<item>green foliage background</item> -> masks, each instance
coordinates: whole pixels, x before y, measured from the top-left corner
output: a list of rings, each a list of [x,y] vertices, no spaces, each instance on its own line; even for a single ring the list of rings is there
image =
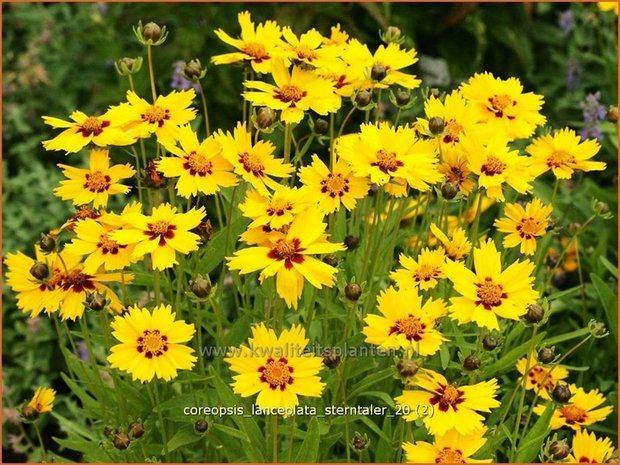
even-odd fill
[[[166,24],[171,34],[165,45],[156,49],[156,74],[160,90],[169,89],[173,61],[198,58],[207,65],[211,56],[230,50],[215,37],[213,30],[220,27],[234,36],[238,33],[237,12],[248,8],[256,22],[272,18],[299,33],[312,27],[327,34],[330,26],[339,22],[344,30],[374,48],[380,43],[377,31],[391,25],[400,27],[407,36],[406,46],[415,47],[419,54],[444,60],[450,75],[442,90],[452,88],[475,72],[488,70],[501,77],[517,76],[527,89],[546,96],[544,110],[551,127],[569,126],[579,130],[584,125],[580,105],[588,93],[600,91],[603,105],[617,104],[617,31],[614,13],[599,11],[594,4],[537,3],[533,4],[509,3],[456,4],[444,3],[393,4],[357,3],[286,4],[106,3],[77,4],[3,3],[3,180],[3,256],[16,249],[29,253],[40,232],[59,226],[72,212],[68,204],[50,194],[61,177],[55,165],[66,156],[43,151],[41,141],[52,137],[52,132],[41,123],[42,114],[64,118],[76,108],[92,114],[122,100],[127,86],[114,71],[113,60],[141,55],[144,51],[130,30],[139,20]],[[29,324],[15,308],[13,295],[3,286],[3,342],[4,406],[19,405],[37,384],[53,385],[59,392],[68,392],[59,376],[62,357],[55,341],[55,333],[46,319]],[[603,278],[587,289],[589,299],[616,307],[614,265],[617,261],[617,224],[615,220],[593,225],[597,234],[586,239],[584,259],[586,269]],[[570,221],[582,221],[588,216],[591,196],[609,203],[612,212],[617,211],[617,152],[616,129],[611,123],[602,122],[603,149],[598,157],[608,163],[607,171],[590,176],[571,197],[581,199],[563,211]],[[213,115],[211,126],[231,129],[241,113],[241,74],[235,66],[218,67],[210,66],[205,85]],[[616,339],[610,337],[593,352],[583,350],[579,364],[591,368],[581,372],[581,383],[610,392],[617,391]],[[588,319],[575,316],[550,326],[560,333],[581,328]],[[577,24],[567,36],[558,25],[559,13],[571,9]],[[565,77],[572,62],[578,62],[583,72],[578,83],[569,89]],[[72,417],[77,405],[63,399],[58,411]],[[148,87],[146,71],[138,75],[136,85],[143,95]],[[601,427],[607,433],[615,431],[616,412]],[[425,80],[427,74],[417,62],[413,70]],[[595,318],[607,320],[601,304]],[[3,441],[6,448],[8,432],[5,427]]]

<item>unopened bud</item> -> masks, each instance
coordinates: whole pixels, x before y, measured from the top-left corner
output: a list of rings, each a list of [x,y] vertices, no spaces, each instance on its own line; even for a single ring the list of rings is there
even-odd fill
[[[400,28],[393,26],[389,26],[386,30],[382,35],[382,39],[386,44],[393,43],[402,43],[404,38],[400,29]]]
[[[397,92],[395,96],[397,104],[401,106],[407,105],[410,101],[411,100],[411,96],[409,92],[402,90],[401,90]]]
[[[211,285],[208,280],[201,277],[197,277],[196,279],[190,282],[190,289],[195,296],[199,298],[204,298],[208,297],[211,291]]]
[[[442,195],[445,199],[450,200],[454,199],[459,191],[458,187],[455,183],[449,182],[447,182],[442,185],[441,189]]]
[[[615,123],[619,122],[618,121],[618,110],[617,106],[610,106],[607,111],[606,116],[608,121]]]
[[[564,383],[557,383],[552,392],[552,397],[556,402],[561,403],[567,403],[570,399],[572,395],[568,385]]]
[[[549,450],[554,460],[561,460],[567,457],[570,451],[569,447],[565,440],[556,440],[551,443]]]
[[[203,243],[208,243],[213,237],[214,233],[214,229],[209,219],[205,220],[207,221],[203,221],[191,232],[193,232],[200,236]]]
[[[336,368],[340,364],[341,360],[340,353],[332,348],[326,348],[323,352],[323,361],[324,365],[331,369]]]
[[[345,295],[349,300],[353,301],[357,301],[360,297],[362,293],[362,290],[359,284],[355,283],[348,283],[344,290],[345,294]]]
[[[468,371],[473,371],[479,369],[481,364],[480,360],[476,355],[472,354],[470,354],[464,359],[463,363],[463,367]]]
[[[533,323],[537,323],[541,321],[544,317],[544,309],[538,304],[533,304],[528,306],[527,311],[525,318],[528,322]]]
[[[184,68],[183,73],[189,80],[198,80],[203,78],[206,74],[207,70],[202,65],[199,59],[193,59],[186,63]]]
[[[387,72],[386,67],[381,64],[377,63],[372,66],[370,76],[372,80],[377,81],[381,81],[387,76]]]
[[[117,432],[114,436],[112,440],[114,447],[120,450],[124,450],[128,448],[131,442],[129,437],[126,433],[122,432]]]
[[[438,88],[430,88],[428,91],[427,98],[432,98],[430,97],[439,98],[440,94],[440,92]]]
[[[359,237],[353,235],[349,235],[344,238],[344,244],[348,251],[353,250],[358,247],[359,243]]]
[[[49,275],[49,268],[45,263],[41,262],[36,262],[30,269],[30,274],[38,280],[42,280],[48,277]]]
[[[50,235],[45,234],[41,234],[40,238],[39,245],[42,251],[47,252],[51,252],[55,249],[56,245],[56,240]]]
[[[39,416],[39,413],[34,407],[27,405],[22,408],[21,412],[23,417],[28,421],[32,421],[36,420]]]
[[[146,40],[150,40],[154,42],[158,41],[161,37],[162,33],[161,27],[157,24],[153,22],[148,22],[142,29],[142,35]]]
[[[371,102],[372,96],[371,92],[367,90],[361,90],[356,94],[355,99],[356,104],[360,107],[364,107],[368,106]]]
[[[408,378],[414,376],[418,372],[419,368],[418,364],[412,360],[406,359],[401,359],[396,363],[396,368],[400,376],[404,378]]]
[[[201,420],[197,420],[194,424],[194,427],[195,431],[199,433],[203,433],[207,431],[209,426],[208,422],[205,420],[199,419]]]
[[[138,57],[134,58],[125,57],[116,61],[114,64],[117,71],[121,76],[126,76],[135,74],[141,69],[143,61],[142,57]]]
[[[329,123],[325,119],[319,118],[315,121],[314,126],[314,130],[316,134],[322,135],[326,134],[329,130]]]
[[[276,119],[276,115],[275,111],[265,106],[263,106],[258,110],[256,118],[256,123],[259,129],[266,129],[272,126]]]
[[[554,351],[554,347],[548,348],[550,347],[544,347],[539,350],[537,354],[538,361],[542,363],[550,363],[555,359],[556,355]]]
[[[129,433],[132,437],[137,439],[144,435],[145,431],[144,424],[140,422],[133,422],[128,426]]]
[[[490,335],[486,335],[488,336],[485,336],[482,342],[485,349],[489,351],[493,350],[497,347],[498,343],[497,339]]]
[[[356,431],[351,441],[351,445],[354,450],[358,452],[361,452],[365,450],[369,447],[370,443],[368,436],[366,434],[362,434]]]
[[[89,293],[86,299],[86,303],[89,309],[96,311],[100,311],[104,309],[106,305],[106,299],[101,293],[97,292]]]
[[[608,334],[605,324],[601,322],[595,320],[591,320],[588,324],[588,328],[593,336],[597,338],[601,338],[607,336]]]
[[[445,125],[443,118],[435,116],[429,119],[429,131],[434,135],[438,135],[442,133],[444,131]]]
[[[325,256],[322,261],[328,265],[333,267],[337,267],[339,262],[338,261],[338,257],[337,259],[336,255],[331,254],[326,256]]]
[[[109,425],[106,425],[103,430],[103,435],[109,438],[110,438],[116,433],[116,429],[113,427]]]

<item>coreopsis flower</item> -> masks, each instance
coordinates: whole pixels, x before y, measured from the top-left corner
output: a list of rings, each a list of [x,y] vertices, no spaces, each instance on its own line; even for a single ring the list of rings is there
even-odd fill
[[[390,43],[386,46],[380,45],[373,55],[367,47],[356,39],[352,39],[348,42],[342,55],[342,59],[350,65],[358,69],[359,74],[364,75],[365,81],[359,88],[387,88],[393,85],[398,85],[410,89],[416,89],[422,82],[413,75],[405,73],[401,70],[417,62],[416,52],[414,49],[404,50],[396,43]]]
[[[459,191],[466,195],[470,194],[474,187],[475,183],[472,177],[472,172],[469,166],[469,162],[467,154],[458,146],[445,145],[441,152],[441,161],[437,168],[440,174],[442,174],[446,183],[451,183],[458,188]]]
[[[354,210],[357,200],[362,198],[368,193],[369,185],[365,178],[354,176],[349,164],[341,159],[337,160],[332,171],[323,163],[317,155],[312,155],[312,165],[302,167],[299,171],[299,178],[308,196],[317,200],[319,208],[325,214],[331,213],[339,209],[342,204],[348,210]]]
[[[247,192],[244,202],[238,206],[243,215],[253,220],[249,227],[252,228],[263,226],[268,226],[273,229],[278,229],[285,225],[290,224],[295,216],[306,209],[309,201],[302,190],[280,185],[275,187],[273,194],[265,196],[256,191],[251,190]]]
[[[331,62],[326,62],[322,67],[315,70],[316,73],[331,82],[333,87],[333,92],[342,97],[349,98],[363,83],[364,76],[359,72],[360,70],[348,64],[344,61],[339,59]]]
[[[241,27],[240,39],[234,39],[221,29],[217,29],[215,33],[219,39],[237,49],[239,51],[215,56],[211,57],[212,62],[217,65],[234,63],[242,61],[249,62],[255,72],[265,74],[271,72],[271,67],[274,59],[283,55],[280,49],[283,44],[281,39],[282,33],[280,26],[274,21],[266,21],[255,26],[251,19],[250,13],[246,11],[238,13],[238,20]]]
[[[342,243],[328,243],[325,231],[327,225],[323,221],[323,215],[318,209],[313,207],[296,216],[285,234],[274,235],[269,246],[250,247],[237,251],[233,257],[227,257],[229,270],[239,270],[242,275],[260,270],[260,281],[272,276],[276,275],[276,288],[278,295],[284,299],[288,307],[296,309],[303,290],[305,280],[315,287],[320,289],[324,286],[331,287],[334,283],[335,268],[313,257],[312,255],[332,253],[346,249]]]
[[[460,91],[456,90],[445,97],[443,102],[438,98],[432,96],[425,102],[424,107],[426,118],[418,118],[417,122],[420,126],[421,131],[427,135],[434,136],[429,129],[429,120],[432,118],[441,118],[444,123],[444,130],[437,136],[439,141],[444,144],[450,146],[457,145],[461,137],[466,134],[481,138],[487,137],[490,133],[487,125],[480,122],[476,109],[466,101]]]
[[[173,91],[167,95],[159,95],[153,103],[149,103],[131,90],[127,92],[127,99],[130,105],[121,105],[126,130],[138,137],[143,138],[155,134],[158,142],[168,150],[172,151],[179,136],[179,128],[195,119],[197,111],[190,106],[196,94],[192,88],[184,91]]]
[[[533,390],[543,399],[550,399],[550,395],[558,381],[566,379],[569,375],[568,370],[561,366],[556,366],[553,370],[536,361],[533,355],[530,357],[529,368],[527,372],[525,389]],[[526,375],[527,358],[523,356],[516,364],[516,368],[521,375]]]
[[[32,399],[26,404],[25,408],[29,408],[36,413],[37,416],[43,413],[51,412],[53,408],[53,404],[55,399],[56,391],[50,388],[44,387],[37,387],[34,394]]]
[[[109,152],[105,149],[92,149],[89,156],[89,169],[84,169],[62,164],[57,164],[68,179],[60,181],[60,185],[54,189],[54,194],[64,200],[72,200],[74,205],[91,204],[95,208],[107,206],[109,196],[116,194],[126,194],[131,187],[120,184],[120,180],[134,176],[135,170],[128,164],[119,164],[110,166]]]
[[[282,29],[283,37],[286,43],[282,47],[287,57],[296,64],[303,63],[312,67],[320,69],[338,60],[340,52],[336,47],[323,47],[324,37],[314,28],[297,37],[294,33],[291,28],[287,26]]]
[[[534,175],[538,176],[551,169],[557,179],[570,179],[575,171],[600,171],[606,169],[606,163],[589,160],[596,155],[600,149],[600,145],[597,140],[593,139],[582,141],[579,135],[571,129],[565,128],[537,138],[525,150],[531,155],[530,164]]]
[[[333,46],[338,47],[342,46],[346,44],[349,38],[348,32],[342,30],[340,23],[337,23],[336,26],[332,26],[330,30],[330,37],[323,37],[323,46]]]
[[[168,178],[178,178],[175,187],[176,191],[181,197],[188,198],[199,194],[210,195],[214,194],[224,187],[230,187],[238,184],[238,179],[233,172],[233,166],[222,154],[222,148],[213,135],[200,142],[196,134],[188,124],[180,128],[177,134],[180,147],[174,146],[166,147],[174,156],[160,158],[156,163],[156,169]]]
[[[361,124],[360,133],[347,135],[336,139],[336,150],[340,157],[350,164],[355,175],[369,178],[370,182],[382,186],[395,179],[403,179],[413,188],[422,191],[430,190],[429,184],[434,184],[440,180],[441,176],[436,167],[437,160],[434,144],[430,141],[417,139],[413,128],[406,126],[392,127],[386,122],[382,122],[377,125],[373,124]]]
[[[278,183],[269,177],[288,178],[293,170],[292,165],[285,163],[280,159],[274,158],[275,146],[269,141],[259,141],[252,145],[252,135],[242,123],[238,123],[233,133],[220,131],[214,136],[222,148],[222,156],[233,165],[235,173],[240,176],[262,195],[269,196],[269,189],[277,189]]]
[[[446,256],[451,260],[458,261],[463,259],[471,250],[471,245],[464,230],[461,228],[455,226],[451,233],[452,238],[451,239],[433,223],[430,226],[431,233],[438,239],[442,246]]]
[[[100,116],[89,116],[79,111],[73,112],[70,116],[71,122],[48,116],[43,117],[44,123],[55,128],[64,128],[64,131],[52,139],[43,141],[43,145],[46,150],[63,150],[69,153],[77,152],[91,143],[100,147],[129,145],[135,142],[136,138],[122,129],[125,121],[118,109],[114,108],[109,110]]]
[[[127,314],[116,316],[111,324],[112,334],[120,343],[111,347],[111,352],[107,358],[112,368],[116,368],[131,374],[133,380],[138,380],[142,382],[149,382],[155,377],[169,382],[177,376],[179,370],[188,370],[192,368],[197,360],[193,349],[183,344],[190,341],[195,332],[195,326],[176,319],[176,313],[172,312],[171,306],[162,304],[155,307],[151,313],[147,308],[129,307]]]
[[[585,427],[604,420],[614,409],[610,406],[598,407],[605,402],[605,397],[597,388],[587,392],[582,388],[572,383],[569,388],[572,394],[569,402],[563,405],[558,405],[554,410],[550,425],[551,429],[555,430],[565,426],[577,431]],[[541,415],[545,409],[545,405],[541,405],[535,406],[533,410],[537,415]]]
[[[480,327],[499,330],[498,317],[515,320],[527,312],[528,305],[535,303],[539,295],[533,288],[534,278],[532,274],[534,270],[534,265],[530,260],[516,261],[502,271],[501,253],[497,250],[493,241],[489,239],[473,250],[475,273],[470,270],[461,262],[447,261],[445,268],[446,276],[453,282],[455,290],[460,296],[450,298],[450,316],[461,324],[473,321]]]
[[[249,346],[242,345],[237,349],[231,349],[225,360],[230,366],[231,371],[237,373],[233,378],[233,391],[243,397],[249,397],[258,393],[255,404],[262,409],[293,408],[299,404],[299,396],[319,397],[325,386],[318,375],[322,367],[322,358],[304,351],[308,341],[303,327],[294,324],[290,330],[283,330],[279,336],[271,329],[266,328],[264,323],[252,326],[252,336],[249,340]]]
[[[434,440],[432,444],[425,441],[408,442],[404,443],[402,447],[406,454],[406,463],[490,463],[492,459],[476,459],[470,458],[488,441],[484,436],[487,430],[485,426],[478,431],[470,434],[464,435],[455,430],[451,430],[442,435],[435,436]]]
[[[137,260],[133,255],[134,245],[121,244],[110,238],[113,231],[122,229],[127,223],[122,218],[131,213],[140,213],[142,206],[138,203],[133,203],[126,206],[121,215],[110,213],[104,213],[97,220],[88,218],[76,222],[74,229],[76,236],[71,242],[65,246],[65,251],[70,254],[80,256],[86,256],[84,263],[84,273],[94,273],[102,266],[106,271],[121,270]]]
[[[399,262],[402,267],[390,273],[390,279],[396,282],[399,288],[403,288],[418,287],[422,290],[432,289],[436,286],[439,280],[445,277],[444,271],[445,259],[445,254],[444,249],[440,248],[435,250],[424,248],[421,252],[416,260],[402,253],[399,258]]]
[[[437,352],[445,339],[435,327],[436,321],[448,312],[442,300],[434,300],[430,298],[423,303],[422,298],[418,293],[417,289],[411,287],[398,289],[390,287],[378,296],[377,301],[381,315],[368,315],[364,320],[366,325],[361,332],[366,336],[365,342],[376,345],[381,349],[401,349],[414,352],[427,357]]]
[[[479,412],[490,412],[490,409],[498,407],[501,403],[495,399],[498,387],[496,378],[472,385],[459,386],[449,383],[443,375],[428,369],[420,369],[410,384],[420,389],[410,390],[405,390],[402,395],[395,399],[398,404],[410,407],[410,413],[402,417],[407,421],[413,421],[419,418],[423,418],[423,422],[431,435],[442,435],[451,430],[456,430],[459,434],[466,435],[482,431],[484,418]],[[428,409],[420,409],[420,406],[428,406]],[[432,408],[432,413],[428,410]]]
[[[478,185],[486,189],[488,196],[493,199],[504,201],[503,185],[507,184],[519,193],[524,194],[532,190],[531,183],[534,177],[529,167],[527,158],[519,155],[518,150],[511,150],[506,139],[499,137],[488,139],[485,146],[477,139],[465,137],[461,139],[461,146],[467,154],[470,170],[478,176]]]
[[[618,14],[619,7],[618,2],[597,2],[597,4],[598,8],[602,11],[613,11],[617,16]]]
[[[65,251],[60,252],[60,257],[58,253],[43,254],[37,247],[36,252],[36,261],[20,252],[8,254],[5,262],[8,268],[7,277],[7,283],[17,295],[17,305],[24,313],[30,313],[30,317],[34,318],[43,311],[50,314],[58,310],[63,320],[69,319],[74,320],[83,315],[86,300],[89,294],[97,292],[105,296],[109,303],[109,309],[115,312],[122,311],[122,304],[114,291],[103,283],[108,282],[120,282],[123,278],[127,283],[132,281],[133,275],[127,274],[123,277],[118,273],[85,273],[81,261],[81,257],[69,254]],[[34,269],[35,264],[39,270]]]
[[[177,264],[176,256],[177,252],[185,255],[198,249],[199,236],[191,231],[200,224],[205,214],[204,207],[194,208],[184,213],[178,213],[176,208],[167,203],[153,208],[151,215],[147,216],[139,212],[132,212],[123,216],[127,226],[122,229],[113,231],[109,237],[119,244],[127,245],[136,244],[132,256],[137,259],[147,254],[151,255],[153,269],[163,270]]]
[[[494,225],[500,232],[507,233],[503,240],[504,247],[511,248],[519,246],[521,254],[530,255],[534,255],[536,248],[536,239],[545,235],[553,209],[553,205],[544,205],[540,199],[535,198],[524,206],[518,203],[506,204],[504,212],[505,216],[495,220]]]
[[[280,119],[286,123],[298,123],[304,118],[304,111],[311,110],[320,115],[325,115],[336,112],[341,106],[341,97],[334,93],[331,81],[321,77],[313,71],[307,70],[294,66],[290,74],[284,60],[277,60],[272,67],[272,75],[276,85],[272,85],[261,81],[246,81],[244,84],[247,89],[257,89],[246,91],[243,95],[245,99],[251,102],[256,106],[266,106],[274,110],[281,110]]]
[[[545,124],[546,118],[540,113],[544,100],[542,96],[529,92],[523,94],[523,87],[517,78],[512,77],[505,80],[494,77],[490,72],[476,74],[460,87],[462,94],[476,110],[479,120],[487,124],[492,133],[499,133],[510,140],[525,138],[531,136],[537,127]]]
[[[594,433],[589,433],[584,429],[576,432],[572,442],[572,453],[568,455],[566,461],[569,463],[607,463],[614,453],[615,449],[610,438],[597,438]],[[613,2],[617,7],[617,3]]]

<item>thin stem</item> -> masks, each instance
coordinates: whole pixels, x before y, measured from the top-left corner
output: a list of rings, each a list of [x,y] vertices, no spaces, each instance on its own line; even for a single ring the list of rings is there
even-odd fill
[[[278,459],[278,419],[279,419],[278,415],[271,415],[271,425],[272,447],[272,462],[277,463]]]
[[[147,45],[147,50],[148,64],[150,80],[151,89],[152,93],[152,99],[154,104],[157,98],[157,94],[155,84],[154,71],[153,64],[152,51],[152,47],[151,45]]]
[[[47,462],[47,454],[40,431],[36,422],[32,424],[34,428],[41,448],[42,454],[43,462]]]
[[[211,134],[210,130],[210,126],[208,110],[206,98],[203,87],[200,81],[199,80],[195,81],[198,83],[203,108],[205,128],[206,131],[206,135],[208,138]]]
[[[153,386],[154,396],[158,417],[158,420],[160,424],[160,429],[162,436],[163,445],[165,460],[169,463],[168,441],[167,434],[161,409],[160,407],[161,403],[159,397],[158,387],[155,383]]]
[[[284,162],[288,164],[290,161],[291,146],[292,126],[288,123],[285,124],[284,135]]]
[[[334,120],[335,116],[333,112],[330,115],[330,125],[329,129],[330,133],[330,171],[334,172],[333,171],[335,166],[335,152],[334,147],[335,149],[334,128]]]

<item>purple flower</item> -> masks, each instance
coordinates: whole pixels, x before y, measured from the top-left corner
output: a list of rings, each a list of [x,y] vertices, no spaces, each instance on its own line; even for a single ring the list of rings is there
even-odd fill
[[[564,33],[567,37],[575,27],[575,20],[574,16],[573,11],[569,9],[564,11],[559,14],[558,24]]]
[[[83,341],[78,341],[76,344],[76,348],[78,352],[78,354],[77,354],[81,360],[86,361],[89,359],[89,354],[86,343]]]
[[[600,102],[600,91],[588,94],[585,99],[585,100],[580,103],[583,113],[584,127],[581,132],[581,138],[584,140],[590,138],[597,138],[599,141],[603,139],[603,135],[600,130],[600,122],[604,120],[606,116],[606,109]]]
[[[574,90],[577,86],[581,78],[582,72],[583,74],[583,69],[579,63],[579,62],[573,59],[569,59],[567,63],[566,78],[566,84],[569,90]]]
[[[173,71],[172,80],[171,79],[170,87],[177,90],[186,90],[192,88],[198,93],[200,92],[198,84],[187,79],[182,74],[186,64],[184,61],[177,61],[173,63],[174,73]]]

